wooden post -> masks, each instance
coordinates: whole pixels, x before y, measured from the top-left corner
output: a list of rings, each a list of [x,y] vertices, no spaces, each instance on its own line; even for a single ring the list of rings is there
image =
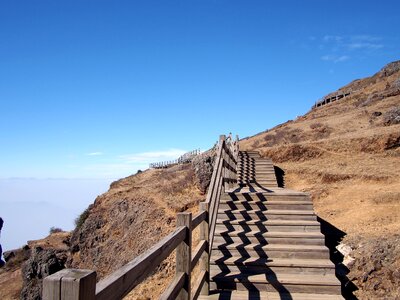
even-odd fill
[[[191,288],[191,256],[192,248],[191,250],[192,242],[192,214],[188,212],[177,213],[177,221],[176,223],[177,227],[183,226],[187,227],[187,232],[185,240],[177,247],[176,254],[176,272],[177,274],[181,272],[185,273],[185,282],[184,287],[177,298],[179,300],[189,300],[191,296],[190,294]]]
[[[209,203],[204,202],[200,202],[200,211],[206,211],[207,213],[206,219],[201,223],[200,228],[200,240],[205,240],[207,243],[206,248],[202,255],[200,259],[199,266],[200,264],[200,270],[206,272],[206,277],[200,293],[202,295],[209,295],[209,287],[210,275],[209,271],[210,267],[209,259],[210,255],[209,244]]]
[[[68,269],[64,269],[45,278],[43,282],[43,300],[95,300],[96,280],[96,272],[89,270]]]

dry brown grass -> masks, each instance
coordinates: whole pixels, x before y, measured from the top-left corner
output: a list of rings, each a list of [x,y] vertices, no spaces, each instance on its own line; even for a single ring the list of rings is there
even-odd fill
[[[400,95],[385,97],[372,97],[367,101],[370,94],[383,95],[388,82],[398,77],[398,73],[384,80],[370,80],[364,89],[344,99],[311,111],[292,122],[281,125],[266,132],[241,141],[240,146],[241,150],[258,150],[264,156],[268,156],[285,171],[285,183],[286,187],[311,193],[316,214],[339,229],[347,233],[346,241],[355,240],[360,242],[393,236],[400,231],[400,123],[384,127],[384,117],[400,105]],[[364,299],[376,297],[375,291],[359,290],[356,295]],[[290,134],[295,129],[301,136],[300,141],[290,142]],[[395,261],[400,264],[400,257],[395,257]]]

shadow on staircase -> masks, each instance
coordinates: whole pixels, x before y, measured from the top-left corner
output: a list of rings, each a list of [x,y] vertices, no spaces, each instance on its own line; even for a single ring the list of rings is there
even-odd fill
[[[285,171],[279,167],[275,165],[274,166],[275,176],[276,176],[278,187],[283,188],[285,187]]]
[[[347,275],[349,272],[348,268],[342,264],[343,260],[343,256],[336,248],[340,243],[340,242],[347,234],[322,218],[318,217],[317,218],[321,225],[321,231],[325,236],[325,245],[329,248],[330,256],[331,261],[335,264],[336,275],[341,283],[342,294],[346,299],[350,300],[357,299],[353,293],[358,288],[348,279]]]
[[[244,246],[251,245],[252,241],[247,237],[247,233],[253,231],[246,223],[240,223],[244,230],[236,237],[240,238],[240,246],[234,249],[239,252],[239,256],[229,250],[226,247],[235,243],[229,235],[229,232],[234,232],[235,228],[230,224],[230,220],[235,219],[234,215],[228,213],[229,219],[223,222],[227,229],[225,233],[220,235],[224,238],[225,243],[219,245],[218,250],[224,252],[224,256],[215,261],[220,270],[214,277],[223,277],[224,281],[218,288],[227,289],[221,294],[220,299],[231,299],[232,291],[228,289],[237,290],[237,283],[243,285],[248,292],[248,299],[255,300],[260,300],[264,291],[260,284],[256,284],[249,279],[249,276],[262,275],[263,279],[271,285],[279,294],[280,300],[293,300],[291,294],[278,279],[275,272],[270,268],[265,266],[266,261],[270,261],[269,257],[262,247],[268,244],[268,242],[261,233],[268,232],[267,227],[261,221],[256,224],[261,234],[254,235],[259,243],[253,249],[259,257],[251,261],[251,264],[246,264],[245,261],[250,258],[254,257],[254,254],[248,252]],[[239,270],[237,274],[229,275],[232,271],[229,266],[225,264],[230,258],[237,257],[238,258],[230,263]],[[243,217],[248,217],[244,212]]]

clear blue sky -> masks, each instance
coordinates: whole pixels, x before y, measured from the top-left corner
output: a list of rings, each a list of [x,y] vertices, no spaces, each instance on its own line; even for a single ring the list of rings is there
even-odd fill
[[[354,79],[371,75],[387,63],[399,59],[400,1],[236,1],[228,0],[168,1],[73,1],[2,1],[0,7],[0,178],[116,178],[129,175],[139,168],[146,168],[149,161],[178,156],[182,151],[210,147],[221,133],[236,132],[242,137],[254,134],[305,113],[317,99]]]

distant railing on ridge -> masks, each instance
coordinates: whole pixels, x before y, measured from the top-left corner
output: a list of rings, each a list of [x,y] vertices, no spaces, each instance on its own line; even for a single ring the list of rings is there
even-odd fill
[[[231,189],[237,182],[237,161],[239,150],[239,141],[237,136],[235,140],[230,136],[221,135],[216,148],[216,157],[206,200],[200,203],[199,212],[193,216],[191,212],[177,213],[176,229],[148,250],[97,283],[97,273],[91,270],[69,269],[62,270],[45,278],[43,282],[43,300],[117,300],[121,299],[156,270],[157,266],[173,252],[176,252],[175,267],[175,277],[160,297],[163,300],[195,300],[201,295],[208,295],[210,288],[209,284],[210,278],[210,254],[212,247],[221,194]],[[196,227],[200,227],[198,247],[192,248],[192,232]],[[192,282],[192,272],[196,265],[199,265],[200,272]]]
[[[150,163],[149,166],[151,168],[159,169],[164,168],[171,167],[169,166],[175,165],[189,163],[191,162],[193,158],[201,153],[200,149],[195,149],[195,150],[188,152],[184,154],[177,159],[176,160],[159,162],[154,163]]]

